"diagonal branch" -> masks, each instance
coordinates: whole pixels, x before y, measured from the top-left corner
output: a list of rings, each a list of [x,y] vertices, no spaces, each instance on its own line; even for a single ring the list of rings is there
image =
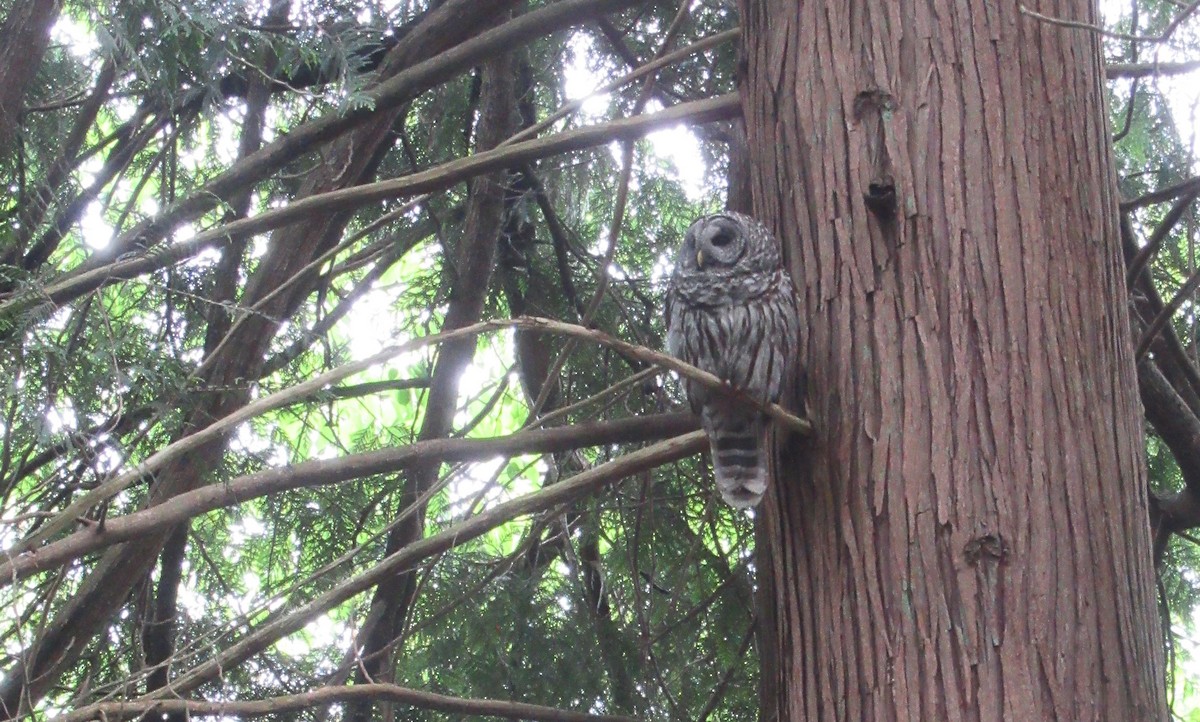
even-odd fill
[[[385,362],[398,355],[436,344],[475,336],[481,333],[507,328],[518,328],[532,331],[558,334],[590,341],[609,347],[628,357],[667,368],[703,385],[759,409],[784,425],[803,435],[811,435],[813,430],[809,421],[794,416],[777,404],[764,404],[733,388],[714,375],[689,365],[671,356],[609,336],[601,332],[576,325],[544,318],[524,317],[519,319],[486,321],[389,347],[365,359],[345,364],[297,385],[258,399],[208,426],[163,448],[134,469],[84,494],[35,533],[13,547],[13,555],[33,551],[70,526],[89,509],[106,501],[148,474],[161,469],[184,454],[227,432],[240,423],[308,397],[350,376]]]
[[[456,714],[497,717],[513,720],[528,720],[536,722],[637,722],[632,718],[621,715],[596,715],[519,702],[503,700],[460,698],[388,684],[376,684],[318,688],[308,692],[256,700],[222,701],[215,702],[183,699],[143,700],[99,703],[59,718],[56,722],[84,722],[95,719],[112,720],[130,719],[145,714],[185,714],[189,716],[253,717],[300,712],[316,707],[342,702],[369,701],[387,701],[416,708]]]
[[[1200,414],[1200,374],[1172,326],[1168,324],[1156,336],[1151,347],[1155,353],[1154,361],[1176,391],[1193,410]],[[1134,318],[1144,326],[1153,318],[1160,314],[1165,306],[1148,272],[1143,269],[1134,280],[1130,287],[1130,296]],[[1129,213],[1121,213],[1119,223],[1123,256],[1128,264],[1138,255],[1138,249]]]
[[[1169,449],[1179,468],[1185,485],[1177,493],[1152,496],[1153,545],[1155,562],[1161,561],[1169,537],[1173,533],[1200,526],[1200,421],[1150,359],[1142,359],[1137,366],[1139,388],[1146,418]]]
[[[639,66],[625,75],[594,90],[588,95],[567,102],[544,119],[519,132],[509,139],[505,141],[504,145],[521,141],[534,137],[558,121],[580,109],[588,100],[612,91],[663,68],[674,64],[683,59],[738,38],[741,32],[739,26],[713,35]]]
[[[81,272],[32,294],[22,294],[0,304],[0,333],[6,322],[10,327],[19,315],[44,306],[58,307],[100,287],[160,269],[191,257],[207,248],[310,218],[316,214],[352,210],[370,203],[445,189],[465,180],[491,171],[550,156],[605,144],[613,140],[637,138],[658,129],[684,122],[700,123],[734,118],[740,113],[740,101],[736,93],[710,99],[681,104],[661,112],[625,118],[506,146],[452,161],[432,169],[400,178],[362,185],[307,197],[285,207],[226,224],[165,248],[137,257]]]
[[[1200,269],[1196,269],[1189,277],[1171,300],[1153,320],[1144,333],[1135,352],[1135,359],[1140,360],[1148,350],[1151,344],[1186,300],[1193,295],[1200,286]]]
[[[1172,185],[1120,203],[1120,211],[1126,212],[1150,205],[1156,204],[1177,198],[1181,196],[1200,193],[1200,176],[1194,176]]]
[[[1143,400],[1146,417],[1159,436],[1170,449],[1179,467],[1186,487],[1200,499],[1200,420],[1187,406],[1173,389],[1168,381],[1148,358],[1139,362],[1137,366],[1139,386]]]
[[[197,192],[126,232],[112,244],[115,248],[153,247],[179,225],[195,219],[323,142],[331,140],[385,111],[398,107],[424,90],[449,80],[497,53],[523,45],[549,33],[585,22],[604,13],[632,6],[642,0],[563,0],[527,13],[400,72],[377,86],[368,96],[368,102],[350,110],[333,112],[299,127],[231,166]],[[34,305],[39,293],[21,293],[22,306]],[[78,272],[85,276],[99,264],[99,255],[96,261],[85,262]],[[0,306],[0,318],[5,315]]]
[[[160,690],[139,700],[157,699],[172,694],[186,694],[268,648],[279,640],[301,629],[319,614],[372,588],[386,578],[411,568],[420,561],[465,544],[516,518],[545,511],[575,500],[636,473],[687,457],[703,449],[707,441],[702,431],[695,431],[630,453],[581,473],[567,480],[494,507],[435,534],[409,544],[371,568],[323,593],[290,611],[274,615],[208,661],[177,677],[170,690]],[[91,719],[95,716],[88,707],[77,713],[93,715],[79,719]]]
[[[1152,257],[1159,249],[1194,201],[1200,191],[1199,187],[1195,191],[1181,195],[1175,202],[1151,235],[1147,242],[1127,265],[1127,284],[1132,285],[1137,277]]]
[[[1169,39],[1181,24],[1200,7],[1200,0],[1195,0],[1175,15],[1161,33],[1155,35],[1145,36],[1111,31],[1093,23],[1054,17],[1042,14],[1031,10],[1023,4],[1019,6],[1020,13],[1036,20],[1057,26],[1085,30],[1106,37],[1137,42],[1161,43]]]

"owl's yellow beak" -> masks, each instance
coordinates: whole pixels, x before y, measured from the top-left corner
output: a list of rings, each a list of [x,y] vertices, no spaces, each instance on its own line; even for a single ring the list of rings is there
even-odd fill
[[[705,259],[704,255],[702,250],[697,250],[696,255],[697,266],[702,269],[704,265]]]

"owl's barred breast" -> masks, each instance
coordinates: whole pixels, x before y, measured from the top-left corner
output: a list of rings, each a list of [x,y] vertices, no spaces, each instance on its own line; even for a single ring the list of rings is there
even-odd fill
[[[780,243],[761,222],[739,213],[725,212],[699,218],[689,226],[678,252],[666,299],[667,348],[676,357],[717,376],[738,389],[765,402],[777,402],[796,373],[799,327],[798,303],[792,280],[783,268]],[[684,390],[710,441],[715,483],[723,499],[736,509],[757,505],[768,487],[767,418],[761,411],[684,378]]]
[[[798,322],[791,279],[782,270],[769,274],[733,274],[728,284],[710,276],[677,278],[667,302],[672,323],[668,330],[667,347],[673,355],[722,379],[764,401],[777,402],[796,351]],[[695,411],[710,401],[711,394],[701,385],[684,382],[689,401]]]
[[[679,273],[672,281],[671,294],[678,297],[678,301],[688,308],[713,308],[753,302],[766,296],[779,293],[792,293],[792,281],[783,269],[768,273],[732,272],[720,273]]]

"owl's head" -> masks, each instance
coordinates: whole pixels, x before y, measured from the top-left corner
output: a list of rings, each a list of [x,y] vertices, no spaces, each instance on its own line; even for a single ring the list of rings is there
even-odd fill
[[[699,217],[688,229],[677,259],[677,267],[685,273],[712,273],[718,275],[737,271],[754,273],[772,271],[780,265],[779,245],[770,232],[760,221],[733,211]]]

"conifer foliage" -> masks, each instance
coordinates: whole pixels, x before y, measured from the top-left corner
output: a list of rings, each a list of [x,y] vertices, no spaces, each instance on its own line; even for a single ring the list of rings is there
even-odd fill
[[[775,568],[755,552],[757,516],[728,508],[715,496],[702,433],[683,403],[677,369],[663,367],[663,294],[681,232],[701,213],[764,209],[742,123],[747,66],[737,3],[720,0],[0,0],[0,601],[0,719],[185,719],[202,715],[275,719],[751,720],[764,704],[759,674],[777,660],[761,600]],[[1193,122],[1200,22],[1176,2],[1152,0],[1106,9],[1104,27],[1026,9],[1021,21],[1094,37],[1104,48],[1112,132],[1119,205],[1134,343],[1138,393],[1145,407],[1148,518],[1165,625],[1186,640],[1199,588],[1193,528],[1200,527],[1200,339],[1194,304],[1200,282]],[[1170,700],[1179,715],[1200,714],[1190,647],[1155,636],[1166,647]]]

